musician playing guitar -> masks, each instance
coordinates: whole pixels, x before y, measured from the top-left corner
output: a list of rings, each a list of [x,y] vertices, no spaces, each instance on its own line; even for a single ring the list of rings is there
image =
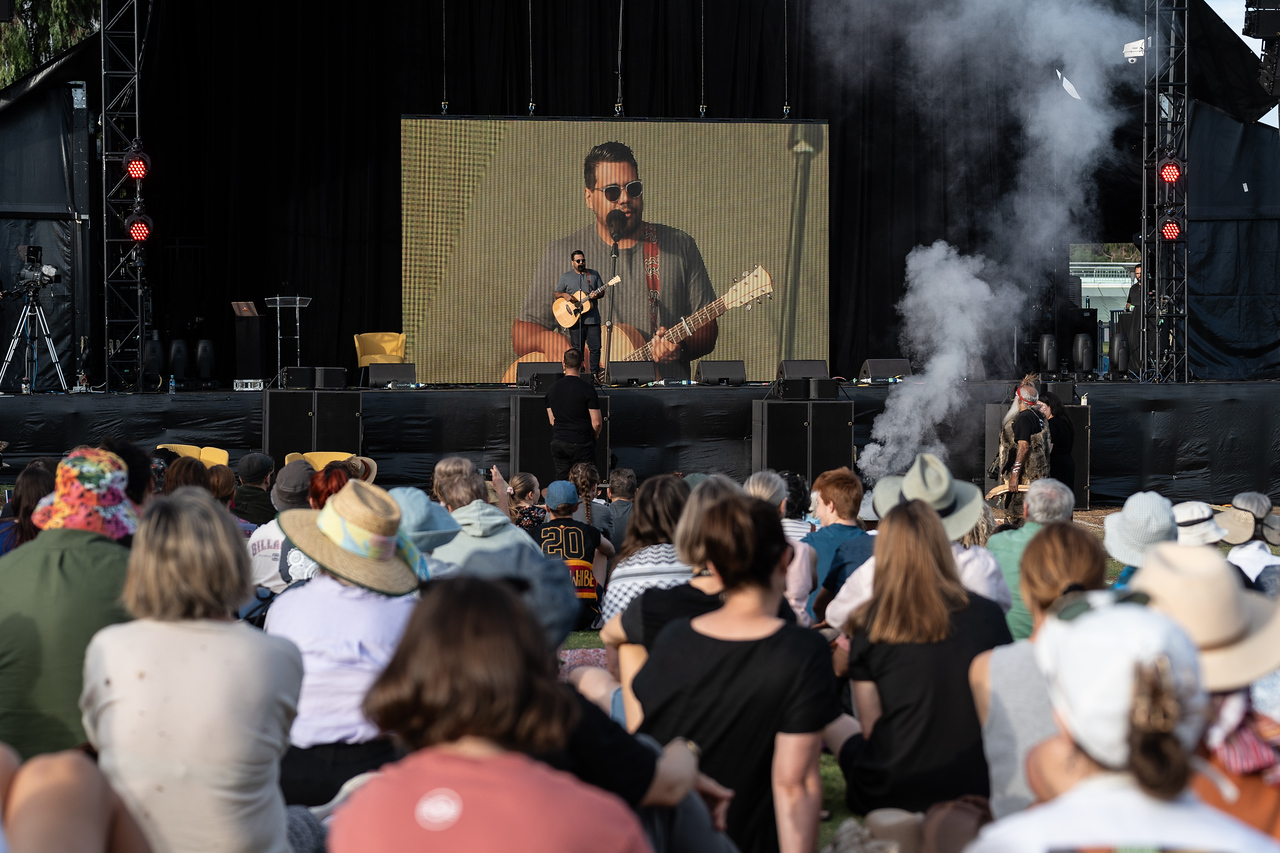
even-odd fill
[[[618,141],[594,146],[584,160],[584,200],[592,220],[578,231],[549,242],[511,332],[515,355],[534,360],[559,360],[567,347],[551,310],[562,276],[563,259],[578,250],[584,254],[587,269],[611,270],[613,241],[605,220],[616,210],[626,218],[619,234],[617,273],[621,281],[604,295],[597,313],[607,322],[612,299],[615,323],[610,361],[617,361],[620,344],[629,352],[643,345],[664,379],[690,379],[690,362],[714,350],[718,332],[716,319],[706,319],[698,325],[684,322],[717,300],[697,244],[689,234],[670,226],[644,221],[644,188],[632,150]],[[668,329],[679,330],[684,339],[675,342],[667,341]]]
[[[604,292],[605,286],[598,272],[587,267],[584,253],[578,248],[571,256],[571,269],[561,275],[555,287],[554,299],[564,299],[571,303],[573,312],[577,317],[577,322],[568,328],[570,347],[582,353],[585,346],[590,355],[584,354],[584,363],[588,377],[601,374],[601,324],[600,313],[594,301]]]

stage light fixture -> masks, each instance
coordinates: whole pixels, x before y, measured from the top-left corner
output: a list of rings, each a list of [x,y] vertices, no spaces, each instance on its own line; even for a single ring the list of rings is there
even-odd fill
[[[1170,216],[1166,216],[1160,221],[1159,230],[1162,238],[1166,241],[1175,241],[1181,239],[1183,234],[1183,230],[1182,223],[1176,218]]]
[[[150,235],[153,225],[151,218],[144,214],[136,212],[125,219],[125,227],[131,239],[135,242],[141,242],[147,240]]]
[[[143,179],[149,174],[151,163],[150,158],[143,150],[139,140],[135,140],[124,156],[124,168],[128,177],[135,180]]]
[[[1171,158],[1164,158],[1158,165],[1157,173],[1162,183],[1169,185],[1175,184],[1183,178],[1184,171],[1182,163],[1175,159]]]

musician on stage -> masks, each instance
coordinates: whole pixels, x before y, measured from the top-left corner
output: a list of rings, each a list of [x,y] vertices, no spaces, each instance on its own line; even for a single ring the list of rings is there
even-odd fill
[[[564,258],[580,246],[588,268],[601,270],[606,280],[613,276],[612,240],[608,222],[609,213],[617,212],[622,217],[619,229],[617,272],[621,282],[603,295],[598,310],[604,323],[610,319],[610,299],[615,300],[613,356],[652,341],[652,354],[663,378],[690,379],[690,362],[712,351],[719,331],[713,319],[676,344],[663,339],[667,331],[716,299],[699,248],[691,236],[679,229],[643,220],[645,187],[639,178],[638,165],[630,148],[619,142],[608,142],[593,147],[584,160],[584,200],[593,220],[573,233],[548,244],[512,330],[512,343],[517,356],[541,352],[547,360],[559,360],[569,344],[558,329],[551,309]]]
[[[571,258],[571,269],[561,274],[555,288],[554,299],[566,298],[573,303],[580,304],[574,294],[583,293],[590,302],[589,311],[579,314],[577,322],[567,330],[572,348],[584,353],[584,362],[588,376],[601,374],[601,322],[597,299],[604,291],[604,284],[596,270],[587,268],[584,252],[575,248]]]

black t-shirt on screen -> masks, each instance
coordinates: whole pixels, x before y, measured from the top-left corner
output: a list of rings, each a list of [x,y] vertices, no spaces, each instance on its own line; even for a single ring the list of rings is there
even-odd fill
[[[1030,441],[1032,436],[1042,431],[1043,425],[1041,418],[1033,409],[1028,409],[1019,413],[1015,418],[1013,424],[1013,433],[1015,441]]]
[[[728,834],[743,853],[769,853],[779,850],[771,780],[776,734],[817,733],[841,714],[828,644],[820,634],[788,623],[763,640],[725,641],[697,633],[686,618],[669,623],[652,646],[648,660],[632,682],[645,714],[640,730],[664,744],[676,737],[687,737],[702,748],[700,770],[736,792],[728,813]]]
[[[665,626],[672,621],[684,618],[691,619],[717,609],[724,604],[720,593],[705,593],[688,583],[667,589],[650,588],[632,600],[621,616],[621,625],[628,642],[650,649]],[[789,623],[796,623],[796,615],[784,599],[781,603],[778,615]]]
[[[846,797],[851,809],[860,814],[877,808],[894,807],[923,812],[934,803],[967,795],[989,796],[989,780],[978,720],[968,680],[970,663],[977,654],[1013,640],[999,605],[970,592],[968,606],[952,614],[949,637],[938,643],[873,644],[863,632],[851,640],[848,675],[851,680],[875,682],[883,709],[868,740],[857,735],[842,751],[839,761],[847,779]]]
[[[599,396],[592,385],[578,376],[564,375],[552,385],[546,396],[546,404],[553,414],[555,422],[552,428],[552,440],[576,444],[586,444],[595,440],[595,432],[591,423],[590,410],[600,410]]]

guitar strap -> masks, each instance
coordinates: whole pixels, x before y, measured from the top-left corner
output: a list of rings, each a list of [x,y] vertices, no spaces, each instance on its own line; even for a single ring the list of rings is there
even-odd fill
[[[647,284],[651,318],[650,335],[656,332],[660,325],[658,315],[658,308],[660,289],[659,251],[656,228],[652,223],[645,223],[642,231],[643,251],[643,263]]]

